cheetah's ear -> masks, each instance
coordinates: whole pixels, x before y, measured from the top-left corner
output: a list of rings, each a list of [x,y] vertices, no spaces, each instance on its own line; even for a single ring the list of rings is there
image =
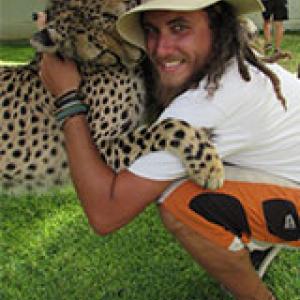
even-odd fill
[[[122,14],[126,12],[127,8],[126,4],[124,1],[116,0],[107,0],[103,2],[101,6],[103,12],[118,17]]]
[[[86,0],[69,0],[69,6],[73,8],[79,8],[83,6],[85,1]]]
[[[63,0],[49,0],[49,2],[48,0],[49,4],[65,4],[65,1]]]

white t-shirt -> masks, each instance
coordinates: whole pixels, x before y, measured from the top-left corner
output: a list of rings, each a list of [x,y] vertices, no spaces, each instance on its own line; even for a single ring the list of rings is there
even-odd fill
[[[223,161],[241,166],[260,170],[295,181],[300,183],[300,81],[295,76],[276,64],[268,65],[277,74],[281,81],[283,93],[287,101],[288,110],[285,111],[276,96],[270,79],[254,67],[250,65],[251,82],[246,82],[241,78],[236,61],[233,60],[220,81],[220,86],[210,98],[204,88],[204,82],[200,82],[197,89],[187,91],[175,99],[162,113],[158,121],[168,118],[174,118],[184,120],[194,127],[213,127],[216,137],[214,142],[218,152]],[[171,180],[180,178],[186,174],[185,170],[179,158],[165,151],[160,151],[147,154],[138,159],[129,167],[130,171],[140,176],[156,180]]]

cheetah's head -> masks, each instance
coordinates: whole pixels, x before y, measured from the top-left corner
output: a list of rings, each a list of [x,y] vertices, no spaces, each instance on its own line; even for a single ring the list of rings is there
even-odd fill
[[[46,12],[47,18],[47,23],[45,28],[34,35],[31,40],[31,44],[39,52],[56,53],[64,57],[72,58],[79,62],[86,61],[90,61],[104,65],[114,65],[121,63],[127,66],[131,66],[136,64],[142,59],[142,52],[137,48],[129,44],[123,40],[116,31],[115,24],[118,17],[128,9],[136,4],[138,0],[51,0]]]

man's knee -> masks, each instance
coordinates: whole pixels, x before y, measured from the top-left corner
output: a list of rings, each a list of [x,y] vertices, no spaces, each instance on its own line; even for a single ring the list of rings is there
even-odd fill
[[[175,218],[172,214],[162,207],[159,208],[160,212],[161,218],[165,226],[181,243],[184,247],[195,259],[200,264],[205,267],[209,267],[213,266],[220,269],[224,272],[232,273],[239,272],[240,265],[244,263],[245,261],[249,262],[248,252],[245,248],[238,251],[231,251],[222,247],[211,241],[207,239],[200,234],[195,232]],[[211,258],[207,262],[207,257]]]
[[[159,210],[161,218],[162,221],[164,225],[170,232],[174,234],[183,228],[183,224],[178,220],[167,210],[164,207],[160,206],[159,205]]]

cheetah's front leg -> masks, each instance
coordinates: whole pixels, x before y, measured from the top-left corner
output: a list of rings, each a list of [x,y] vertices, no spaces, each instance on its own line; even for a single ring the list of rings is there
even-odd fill
[[[154,151],[165,150],[170,152],[178,156],[185,166],[188,176],[195,182],[201,186],[213,190],[219,188],[223,185],[224,177],[224,171],[222,162],[210,138],[210,134],[209,130],[202,128],[196,129],[192,127],[187,123],[183,121],[169,118],[148,128],[146,127],[138,129],[139,139],[136,135],[138,131],[135,131],[136,140],[142,140],[144,145],[144,150]]]

